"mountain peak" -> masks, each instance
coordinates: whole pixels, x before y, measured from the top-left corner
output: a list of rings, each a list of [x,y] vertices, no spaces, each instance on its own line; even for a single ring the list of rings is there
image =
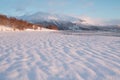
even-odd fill
[[[52,21],[50,20],[54,21],[52,20],[56,21],[60,21],[71,22],[81,22],[82,19],[72,16],[65,15],[61,15],[49,13],[43,12],[36,12],[36,13],[29,15],[24,15],[20,17],[21,19],[26,20],[31,22],[34,21]]]

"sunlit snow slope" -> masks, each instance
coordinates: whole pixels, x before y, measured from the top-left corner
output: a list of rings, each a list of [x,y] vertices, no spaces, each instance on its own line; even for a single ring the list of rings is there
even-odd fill
[[[62,33],[56,32],[38,32],[40,31],[34,32],[36,31],[26,32],[28,31],[22,32],[0,32],[0,80],[120,80],[120,37],[113,36],[91,35],[83,35],[85,34],[79,35],[67,35]]]

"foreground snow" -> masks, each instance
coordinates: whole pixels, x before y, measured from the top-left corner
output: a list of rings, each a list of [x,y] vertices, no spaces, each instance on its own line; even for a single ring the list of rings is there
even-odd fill
[[[34,32],[29,31],[31,32],[0,32],[0,80],[119,80],[120,78],[120,37],[112,36],[93,35],[89,36],[85,34],[73,35],[68,35],[60,33],[54,32],[38,32],[32,31]]]
[[[41,29],[39,28],[35,30],[33,29],[26,29],[22,31],[57,31],[55,30],[44,28],[42,27]],[[5,31],[3,32],[8,31],[14,31],[14,29],[10,27],[6,26],[1,26],[0,24],[0,32]],[[17,29],[16,29],[15,31],[21,31]]]

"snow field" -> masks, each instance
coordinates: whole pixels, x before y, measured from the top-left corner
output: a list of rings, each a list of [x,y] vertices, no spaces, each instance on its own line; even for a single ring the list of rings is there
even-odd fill
[[[90,36],[84,35],[86,36],[76,35],[64,35],[60,33],[51,32],[47,31],[46,32],[42,31],[43,32],[35,31],[22,31],[20,32],[0,32],[0,80],[119,80],[120,78],[120,37],[110,36],[100,36],[96,35]]]

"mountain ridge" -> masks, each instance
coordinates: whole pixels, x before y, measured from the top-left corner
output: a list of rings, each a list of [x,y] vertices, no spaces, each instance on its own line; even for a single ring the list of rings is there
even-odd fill
[[[38,12],[30,15],[25,15],[18,17],[24,20],[26,20],[30,22],[38,25],[41,24],[45,26],[52,25],[50,24],[55,25],[57,26],[59,30],[93,30],[100,31],[98,30],[105,31],[120,31],[120,27],[117,25],[95,25],[87,23],[87,21],[78,17],[65,15],[61,15],[49,13],[42,12]]]

